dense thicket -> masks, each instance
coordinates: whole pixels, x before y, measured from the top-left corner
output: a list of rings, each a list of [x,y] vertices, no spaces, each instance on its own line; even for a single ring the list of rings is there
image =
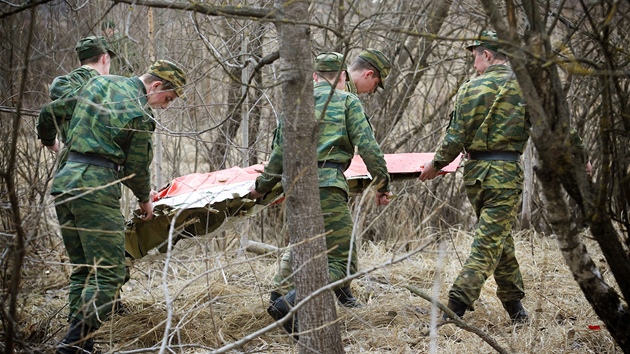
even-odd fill
[[[363,1],[329,0],[310,4],[311,55],[327,50],[343,51],[351,61],[363,47],[376,47],[389,55],[394,66],[383,90],[370,97],[361,97],[385,153],[434,151],[444,129],[457,87],[474,74],[463,46],[484,29],[494,28],[508,48],[512,63],[536,115],[532,135],[539,159],[532,158],[540,179],[533,179],[528,190],[532,207],[524,224],[546,234],[557,233],[562,247],[580,252],[564,255],[574,274],[586,269],[595,274],[597,270],[582,250],[578,232],[588,225],[613,269],[603,299],[588,293],[595,290],[575,275],[591,304],[608,325],[623,323],[612,336],[627,351],[627,300],[630,296],[627,272],[630,262],[630,108],[629,66],[630,28],[628,1],[499,2],[384,0]],[[80,37],[99,34],[104,20],[115,20],[118,37],[124,39],[132,49],[121,54],[134,61],[138,75],[156,59],[168,59],[181,64],[189,74],[188,99],[158,114],[154,182],[156,190],[176,176],[256,163],[266,160],[281,106],[283,69],[277,25],[282,18],[282,9],[274,8],[274,1],[230,1],[220,6],[201,2],[193,7],[189,2],[96,0],[83,2],[67,1],[12,2],[0,4],[0,185],[1,254],[0,259],[2,321],[8,333],[19,333],[14,317],[19,308],[18,295],[28,293],[43,269],[65,259],[47,187],[54,171],[55,156],[40,147],[34,130],[38,108],[48,101],[47,86],[55,76],[65,74],[79,65],[73,47]],[[384,211],[373,208],[371,198],[358,196],[351,201],[361,239],[386,243],[391,249],[416,247],[413,230],[436,229],[469,229],[474,223],[458,174],[424,185],[414,180],[395,184],[396,203]],[[273,208],[257,220],[258,238],[277,245],[284,245],[283,213]],[[580,149],[566,136],[571,126],[582,136],[585,149]],[[584,153],[594,166],[593,177],[586,177],[582,166]],[[129,216],[136,200],[128,193],[124,197],[124,215]],[[619,311],[597,311],[597,302],[617,303]],[[590,280],[600,285],[604,281],[596,273]]]

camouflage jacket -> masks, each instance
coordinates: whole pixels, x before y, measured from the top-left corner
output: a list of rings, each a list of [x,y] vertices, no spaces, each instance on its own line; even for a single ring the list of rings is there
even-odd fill
[[[49,89],[49,94],[52,101],[43,106],[39,114],[36,127],[39,138],[45,146],[53,146],[58,135],[62,143],[66,142],[67,133],[73,111],[76,105],[76,96],[81,89],[91,78],[99,75],[98,71],[88,66],[81,66],[67,75],[56,77],[53,81]]]
[[[318,161],[322,162],[326,161],[340,164],[344,170],[348,168],[353,157],[356,146],[378,188],[382,192],[389,191],[390,179],[382,152],[365,117],[362,106],[357,96],[341,90],[335,90],[326,110],[326,114],[322,118],[322,111],[328,99],[332,89],[331,85],[325,82],[315,83],[314,91],[315,99],[315,115],[320,121],[320,132],[317,150]],[[274,139],[273,148],[268,164],[261,175],[256,179],[256,191],[263,193],[269,192],[280,180],[283,169],[282,162],[283,149],[282,144],[282,132],[280,127]],[[346,179],[342,171],[336,168],[318,168],[319,187],[337,187],[349,193]]]
[[[505,65],[492,65],[481,75],[463,84],[458,91],[453,115],[441,146],[435,155],[433,163],[436,169],[441,169],[449,163],[462,151],[475,151],[482,152],[503,151],[523,153],[529,136],[529,122],[524,99],[521,90],[511,69]],[[519,161],[498,161],[468,160],[466,164],[464,174],[465,185],[474,185],[478,180],[484,188],[522,189],[523,179],[522,167]]]
[[[146,91],[143,84],[138,77],[129,78],[117,76],[99,76],[92,79],[80,93],[70,126],[68,141],[69,151],[87,154],[97,154],[110,160],[121,167],[119,171],[104,167],[83,163],[68,161],[55,176],[50,194],[64,194],[77,195],[82,194],[82,198],[95,202],[114,206],[118,205],[121,194],[120,185],[116,180],[125,179],[121,182],[131,189],[140,202],[148,202],[151,189],[150,180],[150,165],[153,157],[152,146],[152,133],[155,128],[152,111],[147,104]]]

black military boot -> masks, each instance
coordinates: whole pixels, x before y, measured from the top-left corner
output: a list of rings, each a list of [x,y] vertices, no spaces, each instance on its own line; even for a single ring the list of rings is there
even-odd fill
[[[520,300],[511,300],[513,301],[502,302],[503,306],[507,312],[513,324],[522,323],[526,323],[529,319],[528,315],[523,306]]]
[[[334,291],[336,297],[340,304],[346,307],[353,308],[357,308],[362,306],[358,303],[356,298],[352,295],[351,289],[349,285],[347,285]]]
[[[285,317],[289,313],[291,309],[295,304],[296,296],[296,290],[292,290],[284,296],[278,298],[271,304],[267,310],[268,314],[277,321]],[[294,314],[288,321],[283,324],[283,328],[290,334],[298,332],[298,321],[297,314]],[[295,335],[294,334],[294,338],[299,339],[299,336]]]
[[[468,308],[468,306],[455,299],[449,298],[448,307],[449,309],[455,313],[458,317],[462,318]],[[442,317],[443,320],[447,320],[451,317],[445,313],[444,313]]]
[[[270,294],[270,304],[273,304],[276,300],[282,296],[279,292],[273,291]]]
[[[73,319],[67,333],[59,345],[56,350],[56,354],[86,354],[94,352],[94,339],[88,336],[95,330],[81,321]]]

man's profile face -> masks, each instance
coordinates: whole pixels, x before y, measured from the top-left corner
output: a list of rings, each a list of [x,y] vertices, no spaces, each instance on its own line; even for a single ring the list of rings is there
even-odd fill
[[[175,91],[171,90],[163,91],[161,82],[159,85],[152,85],[147,97],[148,105],[152,108],[166,109],[171,103],[173,101],[178,97]]]
[[[472,48],[471,52],[473,57],[474,57],[474,67],[476,70],[480,75],[484,73],[487,68],[490,64],[489,57],[488,58],[489,52],[484,50],[480,53],[477,49],[478,48]]]
[[[376,73],[372,70],[366,70],[361,73],[359,77],[355,82],[358,94],[370,93],[370,94],[375,92],[380,82],[380,77],[378,73]]]

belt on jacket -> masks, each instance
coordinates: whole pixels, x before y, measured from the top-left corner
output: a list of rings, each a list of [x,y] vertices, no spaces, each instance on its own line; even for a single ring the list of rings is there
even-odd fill
[[[467,153],[467,158],[473,160],[483,160],[490,161],[494,160],[509,161],[519,161],[521,154],[517,152],[499,151],[486,152],[476,151],[471,151]]]
[[[332,168],[337,169],[343,173],[345,169],[344,168],[344,164],[332,162],[330,161],[318,161],[318,167],[321,168]]]
[[[112,169],[117,170],[119,169],[119,165],[108,159],[100,155],[96,154],[85,154],[77,152],[71,151],[68,155],[67,161],[75,162],[84,163],[92,165],[104,167]]]

